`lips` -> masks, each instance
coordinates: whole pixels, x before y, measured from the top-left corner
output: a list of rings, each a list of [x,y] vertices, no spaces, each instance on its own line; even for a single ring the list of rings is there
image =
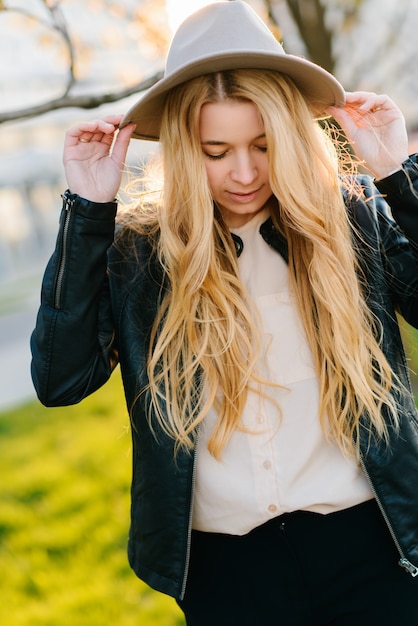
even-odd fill
[[[253,201],[256,197],[260,189],[259,189],[249,192],[235,192],[229,191],[228,193],[232,199],[237,202],[244,203]]]

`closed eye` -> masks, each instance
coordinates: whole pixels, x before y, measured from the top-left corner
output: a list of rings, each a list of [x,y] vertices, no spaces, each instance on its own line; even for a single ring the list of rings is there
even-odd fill
[[[220,160],[224,158],[226,156],[227,152],[219,153],[221,154],[211,154],[204,151],[204,155],[208,158],[212,160]],[[255,146],[255,148],[259,151],[263,153],[267,153],[267,146]]]
[[[226,152],[219,154],[214,155],[206,152],[204,152],[204,155],[208,158],[212,160],[220,160],[226,156]]]

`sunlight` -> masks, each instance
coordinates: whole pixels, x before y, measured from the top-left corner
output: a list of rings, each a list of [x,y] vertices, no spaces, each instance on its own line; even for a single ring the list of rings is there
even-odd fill
[[[176,31],[181,22],[190,14],[203,7],[217,0],[166,0],[166,8],[169,26],[173,34]]]

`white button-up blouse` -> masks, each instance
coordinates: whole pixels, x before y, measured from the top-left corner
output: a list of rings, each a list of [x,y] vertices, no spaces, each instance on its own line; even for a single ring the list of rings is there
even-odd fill
[[[370,487],[354,458],[346,458],[335,444],[327,439],[319,422],[318,411],[318,383],[310,350],[289,285],[287,265],[280,255],[265,242],[258,230],[268,216],[263,210],[243,226],[232,230],[243,240],[244,247],[238,261],[240,274],[244,284],[259,309],[263,326],[263,353],[259,371],[265,378],[279,384],[280,388],[266,387],[266,395],[274,398],[275,403],[255,392],[250,392],[243,417],[247,432],[235,431],[223,452],[221,460],[217,460],[208,452],[207,443],[217,417],[214,409],[208,414],[201,426],[198,445],[196,467],[196,483],[193,514],[193,528],[202,531],[242,535],[272,518],[286,512],[298,510],[307,510],[324,514],[350,507],[373,497]]]

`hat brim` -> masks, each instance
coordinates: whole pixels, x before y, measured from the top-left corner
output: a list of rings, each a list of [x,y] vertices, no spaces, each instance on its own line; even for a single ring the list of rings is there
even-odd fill
[[[159,141],[161,119],[168,92],[175,87],[199,76],[219,71],[238,69],[249,69],[272,70],[289,76],[307,99],[315,117],[323,117],[327,107],[332,106],[342,107],[345,103],[345,92],[342,86],[334,76],[319,66],[301,57],[287,54],[275,54],[263,52],[250,52],[244,50],[232,52],[217,53],[216,58],[212,55],[196,59],[189,65],[163,78],[150,88],[140,100],[128,110],[121,122],[120,128],[132,122],[137,125],[132,138]]]

